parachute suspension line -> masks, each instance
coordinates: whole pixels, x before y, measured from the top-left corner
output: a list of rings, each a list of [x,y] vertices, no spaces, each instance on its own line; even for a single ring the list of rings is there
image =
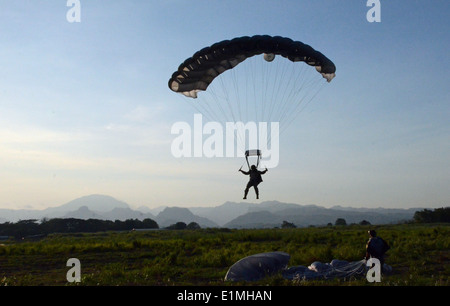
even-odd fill
[[[250,81],[252,85],[253,92],[252,96],[246,101],[250,108],[246,122],[247,122],[251,119],[257,122],[259,121],[261,109],[258,105],[257,101],[259,96],[262,94],[261,87],[260,83],[262,78],[261,67],[260,63],[256,60],[256,56],[253,57],[246,60],[250,63],[246,68],[248,74],[251,79]]]
[[[299,102],[300,98],[306,77],[307,72],[304,65],[296,65],[296,67],[294,63],[292,73],[292,78],[295,79],[291,86],[289,91],[286,99],[281,103],[280,108],[280,122],[284,122],[285,119],[291,115],[295,106],[295,102]]]
[[[260,82],[261,86],[261,94],[258,98],[258,103],[262,104],[261,109],[261,121],[268,123],[272,118],[271,113],[273,113],[273,103],[274,105],[273,97],[274,89],[276,85],[277,81],[272,76],[278,76],[278,65],[272,62],[268,63],[260,57],[258,57],[261,70],[261,78]],[[262,143],[259,137],[258,146],[259,150],[264,150],[268,147],[268,143]],[[258,162],[259,165],[259,159]]]
[[[212,104],[214,102],[219,105],[218,108],[222,109],[222,113],[223,111],[223,109],[221,104],[219,101],[219,100],[214,91],[210,91],[211,96],[215,97],[214,98],[214,100],[211,99],[209,103],[204,103],[205,105],[205,109],[207,109],[208,113],[210,113],[214,114],[214,121],[219,122],[220,118],[219,118],[217,113],[214,109]]]
[[[272,71],[273,65],[267,64],[262,59],[260,63],[261,65],[261,92],[260,101],[257,101],[262,105],[261,108],[261,117],[260,121],[264,121],[267,115],[266,116],[266,111],[269,107],[270,102],[269,102],[268,98],[270,90],[270,86],[272,85],[270,81],[273,72]]]
[[[287,125],[283,126],[283,130],[279,132],[281,133],[284,132],[287,128],[295,119],[314,99],[323,88],[324,88],[325,84],[324,81],[317,89],[315,93],[309,98],[306,103],[303,103],[303,107],[300,108],[300,104],[301,106],[303,101],[298,102],[296,108],[294,111],[294,114],[286,124]]]
[[[273,107],[273,97],[276,85],[279,84],[278,77],[279,69],[279,65],[273,62],[266,64],[267,69],[267,73],[264,86],[265,92],[262,103],[264,104],[264,113],[262,119],[263,122],[267,122],[275,119],[271,115]]]
[[[204,106],[200,108],[199,112],[207,117],[207,119],[214,121],[218,121],[219,119],[216,112],[212,109],[212,105],[211,105],[214,101],[218,102],[218,98],[216,94],[213,90],[209,90],[208,93],[205,92],[204,94],[208,94],[209,96],[214,98],[215,99],[209,98],[211,99],[198,98],[203,100],[206,100],[197,104]],[[220,103],[215,103],[219,105],[220,106],[217,107],[222,108],[221,104]],[[196,101],[194,101],[194,107],[197,109],[195,106]]]
[[[273,118],[274,108],[278,102],[274,98],[275,93],[280,91],[281,86],[280,67],[280,63],[268,63],[260,56],[255,56],[254,63],[258,66],[258,70],[254,69],[254,71],[258,71],[258,79],[253,80],[253,84],[258,84],[258,91],[255,90],[254,101],[256,110],[259,110],[257,120],[257,122],[264,122],[268,123],[278,118]],[[268,147],[269,139],[264,143],[260,142],[262,140],[259,136],[258,143],[258,147],[260,150],[264,150]]]
[[[237,121],[241,121],[246,122],[243,117],[242,103],[241,98],[241,92],[239,84],[242,84],[243,82],[244,81],[239,78],[239,74],[235,72],[237,71],[233,69],[231,71],[231,80],[233,81],[233,85],[235,93],[234,104],[236,104],[238,111],[238,117],[232,119],[236,125]],[[245,135],[243,135],[237,130],[236,129],[235,133],[236,134],[238,143],[237,142],[238,147],[242,147],[241,153],[244,153],[245,149]],[[245,117],[247,117],[247,114],[245,114]],[[238,69],[242,67],[237,67]],[[246,105],[249,103],[245,103]]]
[[[229,88],[229,84],[226,84],[221,75],[217,79],[218,82],[211,84],[207,91],[201,92],[197,100],[194,100],[191,105],[200,113],[205,116],[209,120],[225,124],[226,121],[232,121],[230,120],[236,121],[236,117],[232,107],[234,107],[230,97]],[[238,146],[243,143],[240,132],[239,134],[235,129],[234,134]],[[244,150],[242,148],[241,153],[244,154]],[[227,107],[223,108],[224,103]],[[224,117],[225,121],[223,121]]]
[[[262,69],[265,67],[261,65],[261,62],[255,62],[256,67],[255,72],[255,78],[254,82],[255,86],[255,95],[251,98],[254,104],[253,106],[255,109],[255,118],[257,122],[260,120],[260,113],[258,113],[262,110],[257,107],[258,103],[257,102],[261,100],[264,95],[264,76]]]
[[[272,91],[272,96],[280,98],[276,101],[274,99],[271,105],[272,108],[269,112],[270,118],[278,120],[280,129],[278,135],[282,135],[303,110],[312,102],[325,85],[322,78],[317,77],[314,71],[308,71],[308,65],[298,65],[295,63],[288,66],[286,61],[283,61],[282,72],[281,76],[277,73],[278,77],[283,80],[288,76],[288,81],[284,82],[274,82],[278,83],[278,87]],[[267,143],[264,147],[260,146],[260,149],[268,149],[271,145],[272,133],[268,133]],[[305,88],[309,90],[305,94]],[[300,83],[300,87],[296,85]],[[318,84],[322,86],[317,87]]]
[[[238,104],[236,106],[238,113],[238,117],[236,118],[242,118],[241,104],[240,97],[240,92],[239,88],[236,74],[235,69],[232,69],[230,70],[231,74],[231,78],[233,87],[235,94],[235,100],[234,104]],[[231,103],[233,103],[232,100]]]
[[[268,110],[266,113],[265,122],[278,121],[280,128],[283,126],[284,122],[283,118],[288,115],[293,111],[288,107],[290,104],[290,99],[295,93],[295,87],[304,69],[304,65],[299,65],[283,60],[276,62],[277,58],[273,63],[266,64],[266,66],[271,66],[275,65],[276,72],[268,76],[275,76],[270,79],[264,85],[265,89],[271,87],[271,95],[270,99],[265,98],[268,106]],[[271,146],[271,141],[272,133],[268,133],[267,137],[267,141],[264,145],[259,148],[265,150]],[[282,82],[281,80],[287,80],[286,82]],[[300,68],[301,73],[297,72]]]
[[[233,104],[238,104],[237,107],[240,114],[239,103],[233,101],[237,101],[236,95],[237,97],[239,94],[239,92],[236,88],[238,88],[236,78],[237,78],[236,74],[232,68],[231,71],[227,71],[229,76],[233,84],[229,85],[231,84],[225,84],[224,79],[221,74],[218,78],[220,81],[221,88],[224,94],[223,99],[226,103],[229,110],[228,117],[222,107],[222,112],[225,116],[225,123],[230,121],[236,123],[237,119],[233,110],[234,106]],[[240,147],[245,148],[245,144],[243,140],[243,135],[240,134],[236,128],[233,133],[236,140],[237,147],[240,148]],[[233,96],[229,93],[228,88],[232,88],[235,87],[235,95]],[[241,153],[243,154],[245,150],[241,149]],[[220,101],[218,101],[219,106],[220,105]]]
[[[214,118],[213,114],[211,114],[204,110],[204,107],[198,106],[201,105],[201,104],[194,100],[195,101],[186,101],[186,98],[185,98],[180,95],[178,97],[183,100],[183,103],[187,103],[190,107],[194,108],[197,112],[198,113],[200,113],[208,119],[210,120]]]
[[[263,119],[264,122],[268,122],[279,119],[275,116],[273,116],[274,112],[278,103],[275,97],[276,97],[282,86],[283,72],[283,68],[285,67],[281,65],[286,63],[282,59],[281,63],[277,57],[273,62],[267,64],[270,70],[267,76],[267,82],[265,85],[265,89],[270,89],[264,98],[265,102],[267,106],[265,115]]]
[[[257,62],[258,58],[257,56],[248,59],[229,74],[228,80],[231,80],[234,90],[235,96],[230,103],[238,104],[235,106],[239,112],[238,118],[233,118],[235,123],[237,119],[245,125],[256,118],[256,123],[261,118],[261,104],[258,100],[262,93],[260,88],[265,88],[259,83],[265,75],[261,73],[263,67],[264,68],[268,66],[261,65],[261,61]],[[246,130],[235,129],[235,132],[239,147],[244,149],[242,153],[244,153],[247,146]],[[243,103],[246,105],[241,105]]]
[[[282,60],[276,67],[275,79],[273,83],[273,87],[270,100],[270,104],[271,106],[269,110],[269,114],[270,118],[274,118],[274,119],[279,121],[280,117],[279,118],[280,113],[276,112],[277,116],[273,116],[274,113],[277,108],[278,107],[274,107],[281,101],[276,101],[276,97],[279,97],[279,93],[281,90],[284,84],[284,82],[280,81],[285,79],[285,74],[287,69],[286,64],[289,62],[287,61]],[[280,69],[281,67],[281,71],[280,73]]]
[[[216,102],[219,106],[220,109],[218,113],[219,117],[223,117],[226,121],[231,121],[235,116],[234,117],[233,107],[230,100],[229,86],[225,83],[222,75],[218,77],[219,82],[216,82],[214,85],[220,89],[221,93],[220,100],[219,98]]]
[[[241,166],[239,170],[243,169],[241,168],[245,165],[245,161]]]
[[[233,120],[234,121],[235,121],[235,117],[231,103],[230,96],[230,95],[227,89],[228,88],[224,83],[224,82],[223,78],[219,76],[218,80],[219,80],[222,86],[222,87],[224,94],[224,99],[227,105],[229,110],[229,114],[230,114]]]
[[[220,114],[225,114],[225,111],[222,106],[222,102],[221,104],[219,100],[223,100],[223,95],[224,95],[223,91],[226,88],[223,88],[222,93],[217,91],[219,90],[212,84],[207,91],[203,91],[199,94],[197,99],[193,100],[192,104],[197,111],[203,115],[209,120],[213,121],[220,122]],[[214,110],[219,107],[220,111]],[[197,104],[200,107],[196,107]]]
[[[243,84],[244,83],[240,74],[235,71],[239,71],[233,69],[232,72],[232,79],[235,92],[235,102],[233,103],[237,104],[237,108],[239,112],[238,117],[233,120],[236,125],[237,121],[244,122],[247,120],[243,118],[244,116],[242,108],[241,93],[241,89],[243,85],[239,86],[239,84]],[[237,135],[237,142],[238,148],[243,148],[239,151],[244,154],[245,150],[245,135],[244,135],[236,129],[235,132],[236,137]],[[242,65],[236,69],[241,69],[243,64],[239,64]],[[245,117],[247,117],[247,114],[245,114]]]
[[[297,89],[295,86],[292,87],[291,92],[287,101],[291,101],[291,103],[284,103],[283,107],[283,113],[282,118],[283,122],[288,122],[294,119],[299,114],[295,111],[303,101],[303,100],[307,98],[309,94],[309,92],[305,90],[311,83],[317,84],[317,79],[313,80],[315,75],[308,75],[307,70],[306,72],[305,66],[302,66],[300,71],[296,78],[299,85]],[[289,109],[285,112],[284,109]]]
[[[350,262],[341,268],[335,268],[334,266],[332,272],[339,273],[346,276],[347,277],[351,276],[355,274],[361,274],[365,272],[365,261],[364,259],[356,262]],[[334,274],[333,277],[335,277]]]
[[[250,85],[246,86],[246,115],[245,122],[249,121],[249,103],[247,103],[251,98],[249,96],[249,92],[251,95],[250,88],[253,89],[253,97],[255,97],[256,93],[255,74],[256,74],[255,69],[255,62],[253,61],[249,61],[249,64],[251,67],[248,74],[246,74],[246,78]]]
[[[291,73],[288,84],[286,84],[286,89],[282,92],[284,92],[283,96],[280,102],[279,111],[280,117],[279,115],[280,124],[287,115],[291,112],[293,107],[292,105],[292,101],[296,101],[300,91],[298,91],[296,85],[301,83],[302,76],[304,78],[305,69],[304,65],[296,65],[294,62],[294,65],[291,65]]]
[[[260,84],[260,94],[257,96],[255,96],[255,102],[257,108],[260,104],[261,108],[260,121],[263,122],[268,123],[274,119],[273,114],[274,113],[273,109],[277,102],[274,97],[275,88],[280,87],[279,74],[279,64],[275,63],[268,63],[260,56],[256,56],[255,62],[259,64],[260,68],[260,78],[258,83]],[[266,143],[262,143],[261,135],[259,135],[258,144],[258,148],[261,150],[265,150],[268,146],[268,140],[266,140]]]
[[[309,66],[298,63],[292,63],[283,59],[271,63],[267,63],[258,56],[254,57],[240,64],[239,71],[231,70],[226,73],[226,77],[220,75],[215,82],[211,84],[207,91],[200,93],[198,100],[193,100],[192,106],[206,117],[217,122],[223,121],[223,116],[228,121],[248,123],[249,119],[256,116],[256,123],[260,120],[269,123],[273,121],[279,121],[279,135],[282,135],[297,117],[323,88],[325,81],[319,88],[315,87],[322,78],[312,79],[308,72],[315,76],[315,71],[308,71]],[[246,143],[245,130],[234,129],[234,135],[239,153],[245,153]],[[261,138],[257,139],[258,149],[265,150],[271,147],[272,133],[268,132],[265,144]],[[204,98],[204,103],[198,102]],[[240,105],[245,102],[245,106]]]
[[[262,76],[261,83],[262,81],[261,89],[262,95],[259,102],[260,103],[262,104],[261,111],[261,121],[265,121],[266,115],[266,105],[268,108],[270,101],[269,102],[267,98],[268,96],[268,90],[271,82],[270,81],[270,76],[272,75],[272,71],[273,65],[268,64],[259,58],[259,62],[261,66],[261,78]]]
[[[247,58],[248,64],[250,67],[251,65],[250,69],[247,70],[246,78],[251,86],[247,86],[246,89],[247,94],[246,97],[246,116],[245,121],[248,122],[250,117],[249,115],[250,110],[254,107],[248,103],[251,99],[251,97],[249,97],[249,93],[252,97],[256,97],[256,86],[255,81],[256,75],[255,62],[250,59],[252,58],[248,59]],[[251,94],[250,89],[252,89],[252,93]]]

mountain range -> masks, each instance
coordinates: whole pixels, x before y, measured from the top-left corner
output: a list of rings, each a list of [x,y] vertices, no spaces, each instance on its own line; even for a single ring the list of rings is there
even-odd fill
[[[221,205],[213,207],[192,207],[188,208],[176,207],[160,207],[152,209],[144,206],[133,210],[127,203],[105,195],[89,195],[71,201],[63,205],[42,210],[24,210],[0,209],[0,223],[31,219],[73,218],[84,219],[119,220],[136,219],[143,220],[148,218],[156,221],[161,228],[180,222],[190,223],[195,221],[202,227],[253,228],[267,228],[280,227],[284,220],[300,227],[315,225],[325,225],[329,223],[334,224],[339,217],[346,220],[347,224],[360,222],[364,219],[372,224],[386,224],[409,220],[413,218],[415,212],[422,208],[399,209],[383,208],[357,208],[337,206],[327,208],[315,205],[303,205],[292,203],[284,203],[276,201],[268,201],[258,204],[246,202],[237,203],[233,202],[227,202]]]

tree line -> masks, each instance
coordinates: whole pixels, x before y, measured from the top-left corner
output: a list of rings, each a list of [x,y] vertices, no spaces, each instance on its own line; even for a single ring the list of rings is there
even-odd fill
[[[444,208],[437,208],[433,210],[426,209],[419,211],[415,212],[414,217],[413,217],[415,222],[420,223],[449,223],[450,221],[450,207],[446,207]]]
[[[43,219],[40,223],[37,219],[23,220],[13,223],[8,222],[6,223],[0,224],[0,236],[13,236],[18,239],[35,236],[44,236],[51,233],[67,233],[111,231],[120,231],[138,229],[158,229],[159,227],[155,221],[151,219],[137,220],[139,219],[130,219],[123,221],[117,220],[113,221],[109,220],[89,219],[87,220],[71,218],[64,219],[60,218],[53,219]]]

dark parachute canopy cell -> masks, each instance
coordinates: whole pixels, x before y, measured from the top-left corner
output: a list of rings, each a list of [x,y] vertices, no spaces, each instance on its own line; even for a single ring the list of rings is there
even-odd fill
[[[256,35],[251,37],[245,36],[219,42],[198,51],[191,57],[185,60],[173,74],[168,83],[169,87],[172,91],[180,93],[188,97],[197,98],[198,91],[205,91],[214,79],[224,72],[235,67],[240,63],[253,56],[262,54],[279,55],[293,62],[304,62],[310,66],[314,66],[319,73],[329,82],[334,78],[335,74],[336,68],[332,61],[321,53],[315,50],[310,46],[298,41],[293,41],[292,39],[278,36]],[[264,58],[268,61],[274,60],[272,56]]]
[[[225,277],[225,281],[256,281],[285,269],[290,259],[290,255],[283,252],[270,252],[266,253],[262,253],[249,256],[240,260],[231,266]]]

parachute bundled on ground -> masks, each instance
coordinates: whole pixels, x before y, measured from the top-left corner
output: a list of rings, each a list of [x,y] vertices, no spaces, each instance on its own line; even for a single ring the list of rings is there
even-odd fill
[[[249,256],[242,259],[232,265],[226,274],[225,281],[257,281],[274,274],[280,273],[286,280],[311,280],[322,279],[345,278],[352,276],[365,276],[368,270],[365,260],[355,261],[349,262],[349,261],[334,259],[329,263],[323,263],[318,261],[314,262],[309,266],[296,266],[288,267],[288,263],[290,259],[290,255],[283,252],[269,252],[267,253],[261,253]],[[388,265],[384,264],[382,268],[384,273],[388,273],[392,271],[392,267]]]
[[[188,97],[187,101],[200,113],[210,120],[222,123],[229,122],[279,122],[280,134],[286,130],[299,114],[316,96],[326,83],[331,81],[335,76],[336,68],[333,62],[323,54],[304,43],[280,36],[256,35],[240,37],[215,43],[200,50],[180,64],[178,68],[172,75],[168,82],[169,88],[183,97]],[[256,148],[247,144],[245,133],[237,136],[242,156],[247,149],[258,149],[263,150],[270,144],[259,144]]]
[[[323,263],[318,261],[314,262],[308,267],[304,266],[294,266],[282,271],[283,277],[290,280],[305,280],[322,279],[343,278],[347,278],[351,276],[365,275],[367,271],[366,266],[366,261],[364,260],[350,262],[342,260],[333,259],[330,263]]]
[[[230,267],[225,277],[225,281],[256,281],[272,274],[275,274],[286,268],[290,258],[289,254],[282,252],[270,252],[266,253],[262,253],[249,256],[240,260]]]

